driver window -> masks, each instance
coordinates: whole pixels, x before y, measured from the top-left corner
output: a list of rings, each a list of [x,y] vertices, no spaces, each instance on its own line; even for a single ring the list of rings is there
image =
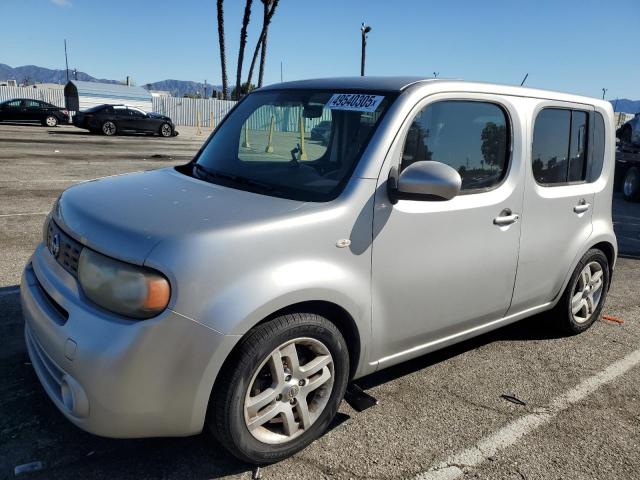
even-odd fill
[[[432,103],[419,112],[412,122],[406,138],[402,156],[401,171],[415,161],[436,161],[447,164],[458,171],[462,179],[462,190],[488,189],[502,182],[507,169],[509,150],[509,137],[506,113],[497,104],[475,101],[457,101],[453,100]]]
[[[276,161],[289,162],[294,159],[301,162],[317,160],[324,156],[329,145],[332,132],[332,120],[331,109],[321,109],[321,115],[316,118],[307,118],[303,116],[303,108],[299,103],[289,105],[264,105],[255,110],[244,123],[241,129],[238,148],[238,158],[243,161]]]

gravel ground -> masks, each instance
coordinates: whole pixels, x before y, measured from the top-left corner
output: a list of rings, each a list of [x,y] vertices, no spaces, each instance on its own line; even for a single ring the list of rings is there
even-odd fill
[[[308,448],[289,460],[261,469],[262,479],[299,478],[412,478],[529,413],[546,410],[556,398],[640,347],[640,259],[620,258],[604,313],[624,320],[623,324],[600,320],[585,334],[570,338],[558,337],[549,324],[553,319],[538,316],[361,379],[358,384],[379,400],[379,405],[358,414],[344,402],[331,430]],[[234,460],[206,433],[190,438],[115,440],[92,436],[74,427],[57,411],[40,386],[25,351],[17,286],[22,268],[41,237],[42,219],[59,192],[76,181],[186,162],[195,153],[206,137],[184,127],[177,138],[118,137],[108,138],[84,134],[71,127],[54,128],[0,125],[0,306],[0,377],[4,379],[0,384],[0,479],[14,478],[14,466],[40,460],[45,469],[19,478],[56,479],[167,479],[252,478],[252,468]],[[640,479],[640,367],[636,367],[554,416],[551,420],[471,469],[461,464],[465,478],[510,479]],[[640,205],[615,200],[614,213],[622,253],[640,257]],[[500,395],[511,394],[527,403],[521,406],[506,401]]]

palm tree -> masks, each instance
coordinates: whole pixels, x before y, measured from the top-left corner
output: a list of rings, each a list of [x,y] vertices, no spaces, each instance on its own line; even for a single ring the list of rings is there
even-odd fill
[[[264,8],[263,17],[263,26],[257,43],[254,51],[246,83],[251,84],[252,77],[259,52],[262,52],[261,59],[259,81],[259,86],[262,86],[262,80],[264,69],[265,46],[268,32],[268,28],[277,7],[279,0],[262,0]]]
[[[242,24],[240,36],[240,43],[238,56],[238,60],[236,80],[236,90],[238,97],[234,99],[239,100],[241,89],[241,79],[242,69],[244,57],[244,51],[246,46],[247,36],[247,30],[250,20],[252,1],[254,0],[246,0],[246,2]]]
[[[273,4],[269,13],[268,20],[264,26],[264,35],[262,41],[262,45],[261,52],[259,73],[258,84],[259,89],[263,84],[264,71],[265,67],[266,55],[268,32],[269,24],[276,8],[279,0],[263,0],[265,4],[265,12],[267,8],[267,3],[273,1]]]
[[[225,42],[224,33],[224,26],[223,3],[224,0],[217,0],[217,13],[218,31],[220,54],[222,78],[222,95],[225,100],[228,98],[228,82],[226,64]]]

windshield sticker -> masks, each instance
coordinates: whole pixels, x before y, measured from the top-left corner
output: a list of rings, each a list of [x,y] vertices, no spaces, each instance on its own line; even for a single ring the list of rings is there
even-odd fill
[[[334,110],[342,110],[366,112],[374,112],[385,97],[380,95],[358,94],[338,94],[333,95],[325,107]]]

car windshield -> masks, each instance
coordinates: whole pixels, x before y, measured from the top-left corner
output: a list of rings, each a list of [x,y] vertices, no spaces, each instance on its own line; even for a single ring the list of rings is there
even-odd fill
[[[197,159],[190,174],[207,181],[264,194],[305,201],[330,201],[339,195],[381,119],[395,97],[386,92],[353,93],[310,90],[259,91],[248,95],[229,115],[214,133]]]

